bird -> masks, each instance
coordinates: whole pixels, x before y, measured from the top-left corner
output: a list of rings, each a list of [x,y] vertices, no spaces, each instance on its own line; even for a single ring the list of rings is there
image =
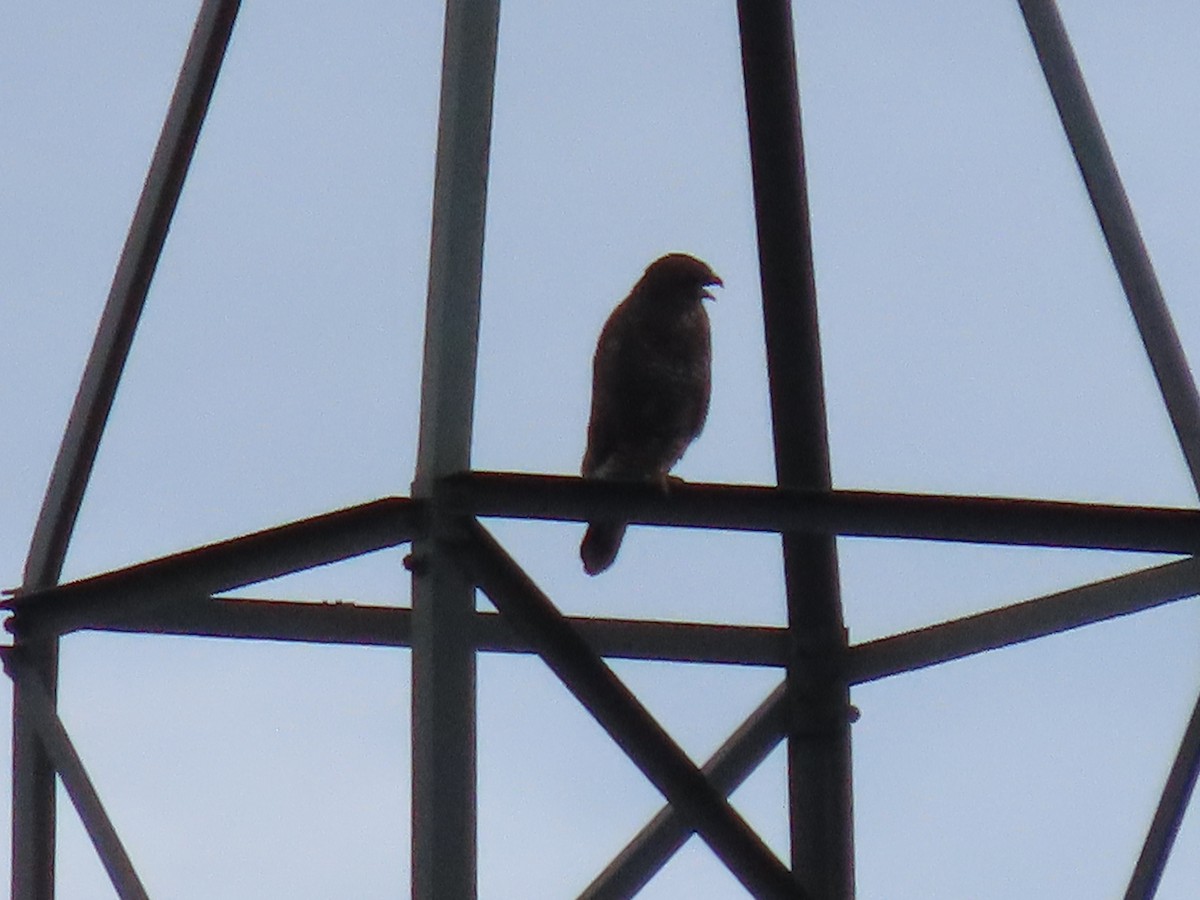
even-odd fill
[[[703,428],[709,408],[711,389],[711,326],[701,300],[714,297],[708,288],[724,284],[705,261],[684,253],[670,253],[655,260],[609,316],[599,336],[593,362],[593,382],[586,448],[581,468],[584,479],[654,483],[666,491],[669,472]],[[591,520],[579,549],[584,571],[593,576],[612,566],[628,524],[619,520]]]

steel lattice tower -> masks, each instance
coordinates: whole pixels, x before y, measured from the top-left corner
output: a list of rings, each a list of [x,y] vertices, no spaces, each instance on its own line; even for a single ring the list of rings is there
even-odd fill
[[[471,470],[471,442],[485,212],[499,0],[447,0],[417,471],[411,497],[386,498],[60,585],[61,569],[108,414],[235,22],[238,0],[204,0],[35,527],[20,591],[7,602],[16,643],[3,654],[14,689],[13,898],[29,900],[54,896],[55,780],[60,778],[121,898],[147,896],[56,711],[58,641],[75,630],[108,630],[411,646],[413,662],[413,897],[442,900],[476,896],[475,654],[499,650],[538,653],[669,802],[583,894],[590,898],[630,897],[695,832],[756,897],[847,898],[854,893],[849,687],[1157,606],[1200,592],[1200,563],[1194,557],[867,643],[849,644],[842,619],[834,540],[837,535],[1194,554],[1200,546],[1200,511],[1047,501],[832,490],[791,13],[789,0],[740,0],[738,8],[765,320],[777,482],[772,488],[692,483],[665,496],[648,487]],[[484,516],[582,521],[607,513],[638,523],[781,533],[789,623],[779,628],[564,617],[479,522]],[[1200,399],[1054,0],[1018,1],[1196,487],[1200,488]],[[745,663],[782,669],[783,682],[702,767],[696,767],[608,667],[604,657]],[[412,609],[214,598],[224,591],[411,541]],[[1153,896],[1200,768],[1200,708],[1196,705],[1127,888],[1127,900]],[[725,799],[767,754],[787,740],[792,859],[782,864]],[[485,592],[499,613],[475,612],[475,589]]]

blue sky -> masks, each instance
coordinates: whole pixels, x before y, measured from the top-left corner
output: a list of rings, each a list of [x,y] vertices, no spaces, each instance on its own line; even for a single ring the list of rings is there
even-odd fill
[[[1014,3],[796,3],[797,37],[835,484],[842,487],[1194,506],[1196,498]],[[441,39],[441,4],[246,2],[135,344],[65,569],[69,579],[384,495],[406,494],[413,472]],[[732,2],[541,4],[511,0],[502,9],[473,460],[478,468],[574,474],[583,450],[593,344],[604,318],[653,257],[678,249],[706,258],[727,284],[711,307],[715,384],[709,426],[676,470],[687,480],[769,484],[773,472],[739,57]],[[396,897],[408,888],[408,655],[402,651],[76,634],[63,643],[62,715],[152,895],[178,897]],[[1199,685],[1200,610],[1189,602],[854,690],[859,897],[1092,898],[1122,891]],[[47,476],[196,12],[196,3],[141,1],[102,10],[89,4],[12,8],[0,33],[0,83],[5,103],[0,384],[0,578],[15,586]],[[658,807],[657,794],[536,659],[488,656],[480,661],[480,897],[573,897]],[[1187,351],[1200,355],[1200,176],[1198,10],[1188,3],[1068,2],[1061,8]],[[777,539],[766,536],[633,528],[612,571],[590,580],[577,565],[578,525],[491,522],[490,526],[565,612],[777,625],[784,617]],[[858,642],[1159,562],[1162,557],[849,540],[839,541],[847,624]],[[777,682],[771,671],[622,662],[613,666],[698,761],[706,757]],[[397,550],[256,587],[245,595],[408,604],[408,579]],[[707,849],[693,840],[642,895],[651,898],[744,896]],[[110,897],[106,879],[64,797],[60,821],[61,897]],[[781,855],[786,846],[783,761],[777,752],[734,799]],[[1184,899],[1200,874],[1195,814],[1186,822],[1159,897]]]

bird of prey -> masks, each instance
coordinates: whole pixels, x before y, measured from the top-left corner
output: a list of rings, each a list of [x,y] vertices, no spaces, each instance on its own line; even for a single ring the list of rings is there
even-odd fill
[[[590,479],[657,483],[666,489],[668,473],[703,428],[709,406],[711,383],[711,342],[709,321],[701,300],[713,296],[706,288],[724,284],[706,263],[688,254],[670,253],[653,262],[608,319],[599,336],[593,364],[593,389],[582,475]],[[606,570],[615,560],[627,523],[607,520],[590,522],[579,551],[585,571],[592,576]]]

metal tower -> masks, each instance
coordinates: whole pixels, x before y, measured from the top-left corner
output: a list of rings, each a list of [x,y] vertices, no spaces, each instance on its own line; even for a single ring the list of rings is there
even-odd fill
[[[777,486],[687,484],[665,496],[644,486],[472,471],[470,456],[498,0],[447,0],[417,472],[411,497],[385,498],[61,585],[60,572],[100,439],[236,18],[239,0],[204,0],[36,524],[20,591],[6,602],[16,643],[2,654],[14,685],[13,898],[39,900],[54,896],[55,779],[60,778],[121,898],[148,896],[56,712],[58,641],[76,630],[107,630],[411,647],[413,663],[413,897],[430,900],[476,896],[475,654],[497,650],[538,653],[669,802],[584,893],[587,898],[632,897],[694,832],[700,835],[753,896],[767,898],[849,898],[854,890],[849,687],[1130,613],[1200,593],[1200,562],[1194,557],[867,643],[849,644],[842,619],[835,541],[837,535],[1194,554],[1200,547],[1200,511],[1060,502],[833,490],[831,484],[791,10],[789,0],[738,0],[738,8],[765,317]],[[583,521],[607,513],[638,523],[776,532],[782,536],[789,624],[776,628],[564,617],[478,521],[506,517]],[[1200,490],[1200,399],[1054,0],[1018,0],[1033,45],[1093,204],[1195,484]],[[783,682],[702,767],[696,766],[605,664],[605,657],[743,663],[780,668]],[[237,600],[213,594],[410,541],[414,588],[412,609]],[[1200,705],[1196,706],[1124,896],[1149,899],[1155,891],[1200,768]],[[781,862],[725,799],[776,745],[787,740],[792,859]],[[475,589],[485,592],[499,613],[476,613]]]

